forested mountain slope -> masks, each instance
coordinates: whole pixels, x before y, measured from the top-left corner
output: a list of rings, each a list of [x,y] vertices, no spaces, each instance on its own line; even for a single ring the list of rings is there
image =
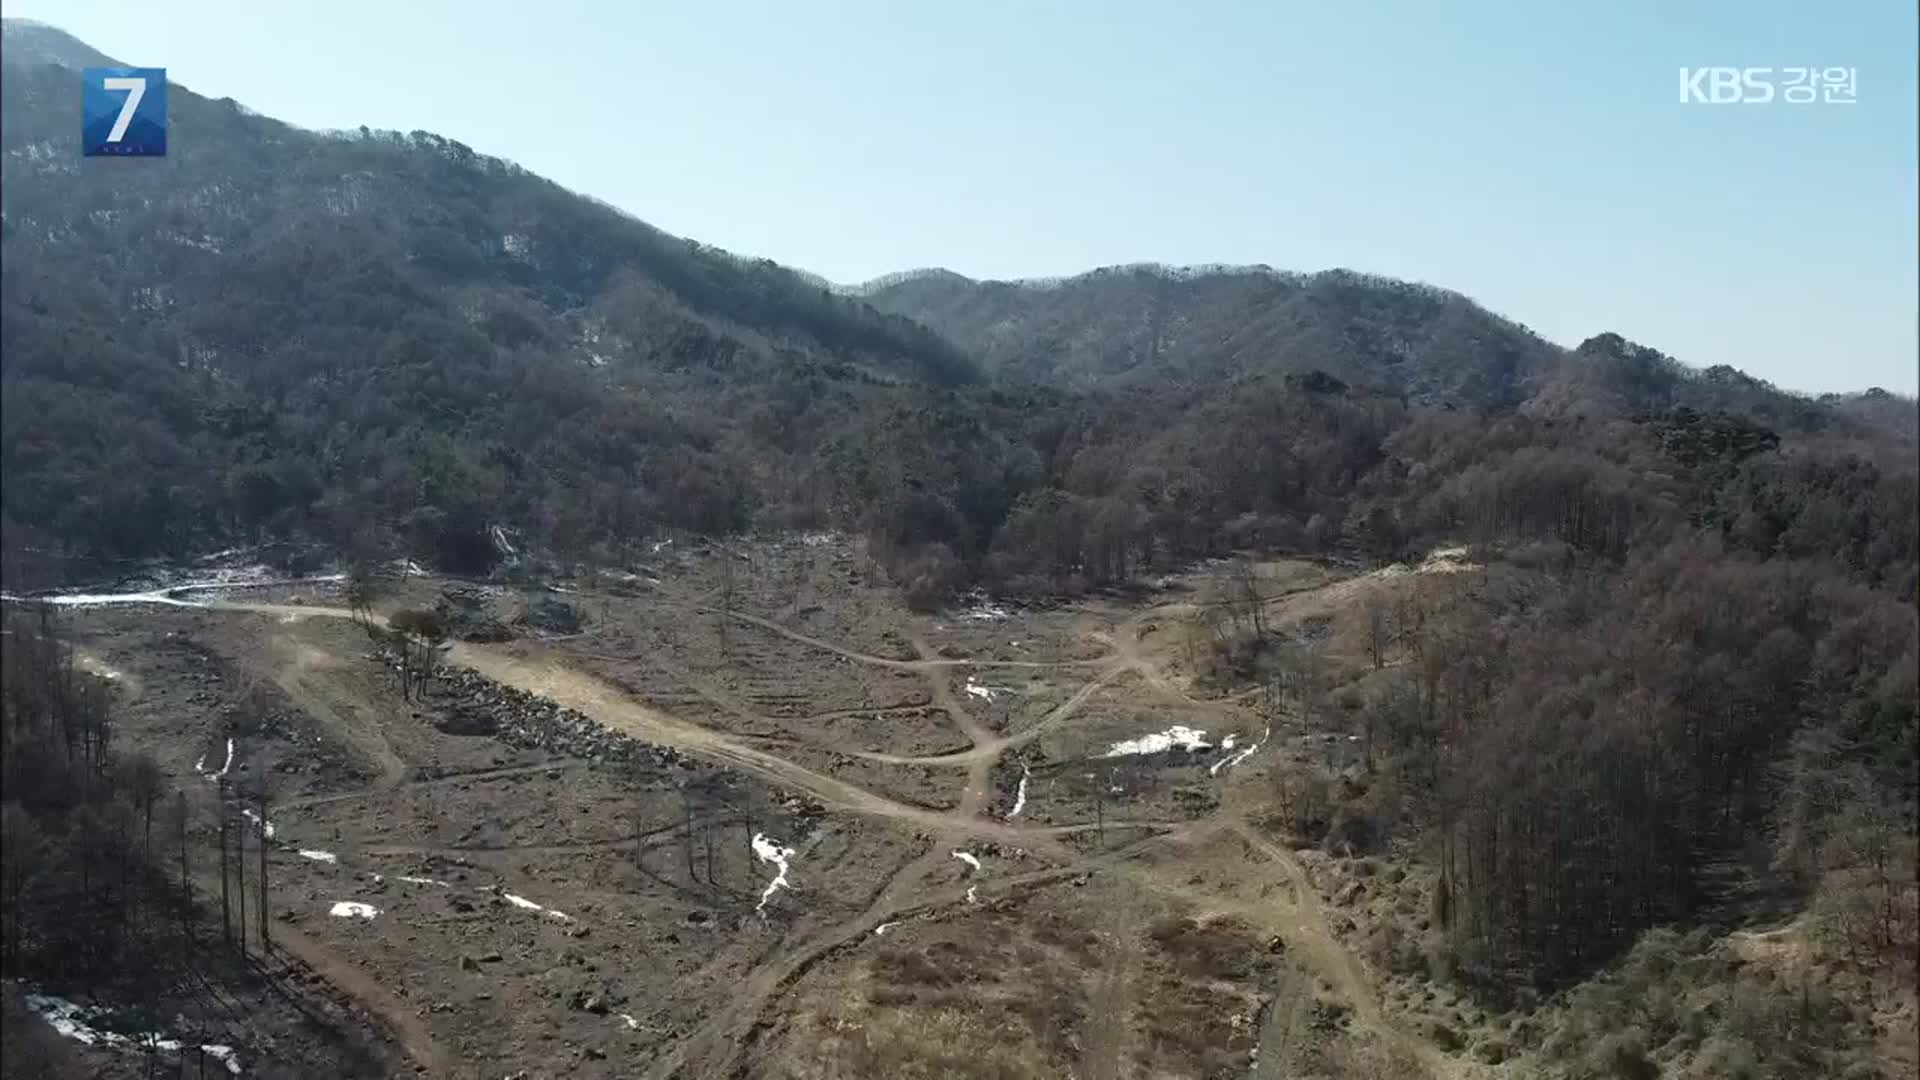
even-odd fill
[[[182,551],[238,530],[307,528],[324,502],[396,519],[422,501],[452,515],[536,517],[547,481],[597,489],[618,482],[606,510],[647,516],[594,526],[636,532],[667,524],[713,531],[742,525],[748,481],[718,448],[723,430],[748,419],[719,408],[734,388],[833,395],[901,382],[935,387],[973,381],[976,370],[955,348],[914,323],[831,294],[792,272],[683,241],[464,146],[421,132],[317,135],[172,87],[170,153],[163,159],[82,159],[75,139],[78,72],[63,63],[91,51],[55,30],[9,27],[4,78],[3,282],[6,516],[106,556]]]
[[[921,321],[972,352],[998,380],[1080,388],[1213,385],[1261,374],[1325,372],[1354,385],[1389,390],[1418,402],[1498,409],[1517,406],[1542,414],[1621,415],[1675,407],[1743,412],[1778,427],[1843,434],[1913,435],[1920,412],[1913,401],[1880,390],[1815,399],[1786,392],[1725,365],[1699,370],[1613,334],[1596,335],[1576,349],[1566,350],[1450,291],[1344,270],[1298,275],[1255,266],[1176,268],[1143,264],[1106,268],[1058,281],[977,281],[940,269],[896,274],[845,290],[881,309]]]
[[[877,307],[923,322],[973,352],[997,378],[1082,388],[1140,385],[1205,385],[1257,373],[1324,371],[1350,383],[1386,388],[1418,398],[1508,406],[1521,400],[1558,350],[1529,331],[1493,315],[1456,293],[1342,270],[1310,275],[1277,272],[1264,267],[1179,269],[1153,266],[1106,268],[1060,281],[978,282],[943,270],[896,275],[851,290]]]
[[[337,545],[363,532],[453,569],[484,569],[495,555],[490,526],[504,523],[555,554],[618,560],[624,547],[662,531],[829,525],[866,531],[902,577],[932,592],[984,577],[1005,588],[1071,590],[1246,542],[1388,554],[1440,538],[1551,539],[1615,558],[1684,526],[1711,528],[1754,554],[1838,554],[1850,574],[1897,587],[1912,577],[1911,401],[1882,394],[1817,402],[1722,368],[1699,372],[1610,333],[1565,351],[1447,291],[1347,273],[1122,268],[1043,285],[974,282],[946,273],[907,274],[840,295],[813,278],[683,241],[463,146],[422,132],[316,135],[174,87],[170,156],[156,161],[81,160],[72,141],[73,68],[98,53],[53,29],[9,24],[0,205],[4,515],[12,547],[106,559],[182,553],[246,539],[308,535]]]

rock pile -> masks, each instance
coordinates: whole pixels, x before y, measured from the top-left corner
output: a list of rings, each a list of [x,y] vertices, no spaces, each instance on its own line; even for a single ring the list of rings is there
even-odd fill
[[[694,766],[670,748],[648,745],[608,730],[588,717],[512,687],[502,685],[466,669],[445,670],[437,688],[444,702],[435,725],[451,732],[457,729],[490,734],[515,747],[544,749],[552,753],[594,761],[645,764],[664,768],[676,765]]]

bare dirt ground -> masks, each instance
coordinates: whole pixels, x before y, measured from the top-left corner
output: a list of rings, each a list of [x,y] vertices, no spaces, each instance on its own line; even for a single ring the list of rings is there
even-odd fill
[[[1465,1075],[1473,1063],[1435,1048],[1381,1003],[1383,976],[1340,940],[1297,856],[1251,823],[1290,720],[1259,712],[1246,694],[1209,698],[1196,689],[1177,633],[1217,568],[1183,576],[1162,596],[1020,611],[976,601],[937,615],[911,614],[848,541],[814,537],[702,552],[664,548],[649,565],[548,589],[486,589],[485,613],[511,623],[543,604],[570,605],[584,620],[576,631],[519,630],[507,643],[457,642],[445,661],[456,675],[411,703],[338,598],[315,588],[231,592],[200,607],[77,608],[62,615],[91,663],[115,672],[124,697],[120,737],[153,753],[177,783],[194,784],[236,744],[230,776],[271,790],[273,924],[303,963],[369,1016],[426,1075],[462,1077],[1186,1077],[1362,1074],[1355,1061],[1397,1060],[1412,1075]],[[1276,619],[1338,606],[1347,576],[1307,562],[1262,567]],[[1180,725],[1207,732],[1207,751],[1107,757],[1109,746]],[[413,579],[387,608],[430,603],[444,583]],[[370,906],[371,918],[329,915],[339,901]],[[476,734],[447,721],[491,710]],[[528,742],[529,725],[565,736]]]

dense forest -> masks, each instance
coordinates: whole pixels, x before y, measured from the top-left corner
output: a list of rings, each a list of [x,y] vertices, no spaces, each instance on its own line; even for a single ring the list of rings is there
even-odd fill
[[[1700,371],[1609,332],[1565,350],[1444,290],[1348,273],[1118,268],[1056,283],[980,283],[946,273],[911,274],[850,290],[687,242],[426,132],[309,133],[173,87],[170,157],[100,170],[66,153],[74,71],[10,49],[5,67],[0,496],[10,588],[35,587],[242,542],[284,538],[413,557],[463,575],[492,569],[500,525],[554,566],[627,564],[653,536],[806,528],[856,531],[917,604],[975,585],[1033,599],[1069,597],[1206,557],[1255,548],[1385,563],[1442,544],[1474,544],[1499,570],[1426,608],[1392,613],[1395,646],[1413,657],[1363,708],[1379,741],[1377,780],[1352,798],[1373,837],[1415,827],[1437,865],[1447,968],[1496,997],[1555,990],[1625,955],[1644,931],[1785,905],[1827,910],[1848,948],[1912,967],[1920,529],[1915,402],[1883,392],[1815,398],[1787,393],[1726,366]],[[89,936],[78,955],[151,945],[132,925],[165,921],[163,884],[132,877],[123,853],[153,817],[127,764],[93,752],[84,694],[61,720],[71,805],[8,806],[7,832],[101,822],[71,872],[104,874],[113,934]],[[10,679],[8,724],[45,725],[52,706],[18,702]],[[9,935],[10,946],[59,947],[52,929]]]

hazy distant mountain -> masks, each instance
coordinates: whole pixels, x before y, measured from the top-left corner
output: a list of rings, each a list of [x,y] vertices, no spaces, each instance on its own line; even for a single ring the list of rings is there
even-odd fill
[[[1344,271],[1307,275],[1276,272],[1263,267],[1180,269],[1134,266],[1102,269],[1064,280],[1041,282],[978,282],[943,270],[896,276],[861,287],[857,292],[878,308],[919,320],[971,351],[998,378],[1079,387],[1166,383],[1191,386],[1264,372],[1321,370],[1351,383],[1386,387],[1418,397],[1514,405],[1559,350],[1525,329],[1445,290]]]
[[[1569,351],[1447,290],[1342,270],[1300,275],[1259,267],[1174,268],[1138,265],[1103,269],[1070,278],[1032,281],[978,281],[941,269],[890,275],[847,290],[879,308],[920,321],[969,350],[996,379],[1073,388],[1210,385],[1267,373],[1321,371],[1354,385],[1387,389],[1416,401],[1526,410],[1542,414],[1628,414],[1678,407],[1739,411],[1787,428],[1808,431],[1863,422],[1911,433],[1913,407],[1838,405],[1840,398],[1792,394],[1724,365],[1692,369],[1656,350],[1606,332]]]

